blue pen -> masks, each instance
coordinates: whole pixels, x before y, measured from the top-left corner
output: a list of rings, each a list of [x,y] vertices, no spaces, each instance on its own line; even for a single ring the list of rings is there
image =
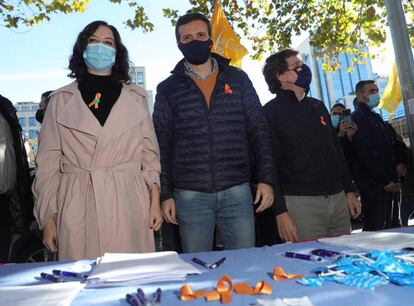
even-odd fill
[[[208,269],[210,269],[210,264],[209,264],[198,258],[195,257],[193,258],[192,259],[193,262],[198,264]]]
[[[67,271],[59,270],[55,269],[51,271],[54,275],[63,276],[72,277],[81,278],[85,278],[88,276],[84,273],[79,273]]]
[[[135,306],[141,306],[141,304],[136,300],[134,296],[130,294],[126,294],[126,300],[130,305]]]
[[[211,270],[212,269],[219,267],[226,259],[226,257],[224,257],[222,258],[213,264],[209,266],[211,266]]]
[[[314,255],[310,255],[297,253],[291,252],[286,252],[285,255],[287,257],[301,259],[310,261],[314,261],[318,262],[322,261],[322,258],[318,256]]]
[[[42,279],[48,280],[54,282],[63,282],[63,280],[59,277],[55,275],[47,273],[43,273],[43,271],[40,275]]]
[[[213,264],[209,264],[198,258],[194,257],[193,259],[192,257],[192,261],[208,269],[212,269],[216,268],[222,264],[226,259],[226,257],[224,257],[219,260]]]

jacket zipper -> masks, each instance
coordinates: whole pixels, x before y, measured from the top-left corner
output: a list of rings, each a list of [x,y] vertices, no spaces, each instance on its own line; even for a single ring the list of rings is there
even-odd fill
[[[209,161],[211,176],[212,192],[216,192],[217,188],[216,183],[215,162],[214,157],[212,127],[210,118],[211,110],[213,105],[213,101],[216,93],[217,85],[219,81],[220,73],[221,75],[220,70],[215,85],[213,91],[211,95],[209,107],[208,106],[206,99],[203,93],[198,86],[192,79],[193,78],[189,77],[193,83],[198,93],[202,98],[204,106],[207,121],[208,125],[209,135],[209,149],[210,153],[209,157]]]

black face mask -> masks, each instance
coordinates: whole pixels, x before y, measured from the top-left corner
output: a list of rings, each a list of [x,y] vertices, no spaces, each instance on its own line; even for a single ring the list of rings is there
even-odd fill
[[[294,69],[298,77],[298,78],[295,83],[295,85],[305,89],[309,89],[312,78],[312,73],[310,69],[306,64],[301,64],[303,65],[299,67]]]
[[[210,57],[211,53],[212,42],[210,39],[206,41],[194,40],[189,43],[185,44],[179,43],[178,47],[184,56],[187,61],[191,64],[196,65],[200,65],[206,63]]]
[[[45,112],[45,111],[46,110],[42,109],[39,108],[36,112],[35,117],[38,122],[42,124]]]

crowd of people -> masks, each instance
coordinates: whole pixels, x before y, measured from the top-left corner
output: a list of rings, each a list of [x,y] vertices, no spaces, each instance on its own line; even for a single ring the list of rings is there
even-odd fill
[[[399,225],[400,205],[402,224],[406,225],[414,207],[414,175],[410,151],[392,127],[373,111],[379,101],[378,88],[373,80],[360,81],[356,86],[355,112],[351,113],[343,104],[335,104],[329,113],[323,102],[308,95],[312,78],[312,71],[300,58],[296,50],[284,49],[267,58],[262,73],[274,98],[263,106],[247,74],[242,70],[229,65],[229,60],[212,52],[211,27],[209,20],[200,13],[187,13],[178,19],[175,30],[177,45],[184,58],[177,63],[170,76],[158,85],[153,115],[149,113],[145,90],[130,84],[128,53],[116,28],[102,21],[91,22],[79,34],[69,61],[70,77],[75,80],[65,87],[45,93],[36,117],[42,124],[36,161],[36,173],[31,191],[26,157],[16,114],[11,102],[1,96],[0,204],[0,261],[7,262],[11,234],[24,232],[34,218],[42,232],[42,243],[61,260],[99,257],[106,252],[155,252],[154,232],[161,229],[162,249],[189,252],[212,251],[219,240],[224,249],[236,249],[287,241],[299,241],[351,233],[351,220],[360,217],[362,207],[364,230],[378,230]]]

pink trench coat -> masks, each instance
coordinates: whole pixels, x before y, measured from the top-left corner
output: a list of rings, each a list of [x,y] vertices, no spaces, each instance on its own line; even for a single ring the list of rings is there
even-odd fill
[[[148,110],[145,91],[139,87],[128,85],[123,85],[120,97],[114,106],[103,128],[83,100],[77,86],[77,81],[55,91],[48,106],[39,138],[39,147],[36,159],[37,171],[33,187],[35,198],[34,214],[42,229],[50,218],[55,218],[57,226],[59,260],[87,258],[94,258],[108,252],[154,252],[153,232],[149,227],[149,212],[150,202],[149,189],[154,183],[159,185],[159,175],[160,171],[159,150],[151,118]]]

